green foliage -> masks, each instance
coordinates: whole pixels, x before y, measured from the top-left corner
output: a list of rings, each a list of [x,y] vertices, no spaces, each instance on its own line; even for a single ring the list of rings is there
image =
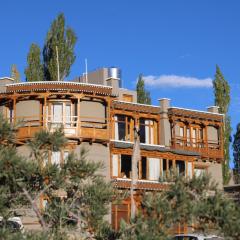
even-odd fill
[[[29,169],[31,168],[31,164],[27,164],[17,153],[15,148],[13,147],[0,146],[0,194],[0,216],[7,215],[10,210],[26,203],[26,201],[23,201],[24,198],[22,194],[18,194],[21,190],[19,185],[26,180],[29,176]]]
[[[54,240],[65,240],[69,239],[66,233],[60,232],[62,233],[54,232],[31,232],[23,234],[19,232],[11,232],[4,230],[0,230],[0,239],[9,240],[45,240],[49,239]]]
[[[58,151],[62,148],[63,148],[67,141],[67,140],[64,135],[63,128],[59,128],[52,132],[46,130],[42,130],[38,132],[37,132],[32,140],[28,142],[28,146],[30,147],[32,154],[35,158],[39,162],[42,164],[46,159],[49,151]]]
[[[240,123],[239,125],[238,123],[236,132],[234,136],[233,147],[234,164],[234,180],[236,184],[239,184],[240,182]]]
[[[14,63],[11,67],[11,78],[13,78],[15,83],[17,83],[21,81],[20,74],[20,72],[18,70],[16,65]]]
[[[219,108],[219,112],[225,114],[225,125],[223,133],[224,139],[224,160],[222,165],[223,177],[223,183],[226,184],[228,183],[230,179],[229,164],[230,160],[229,147],[230,146],[231,126],[230,117],[228,116],[228,112],[230,101],[230,87],[228,83],[225,79],[218,65],[216,67],[216,71],[215,78],[213,82],[214,91],[215,99],[215,105],[220,107]]]
[[[140,74],[138,78],[137,87],[136,85],[137,97],[137,102],[140,103],[145,104],[149,104],[150,106],[151,102],[150,92],[145,89],[145,85],[144,80],[142,74]]]
[[[1,122],[0,129],[1,142],[6,144],[0,145],[0,216],[10,216],[13,209],[24,207],[32,207],[39,218],[43,226],[47,226],[48,231],[46,236],[52,239],[65,239],[63,234],[68,228],[70,223],[77,223],[76,229],[81,229],[83,237],[90,234],[90,230],[97,232],[104,222],[103,217],[107,214],[113,195],[113,191],[111,185],[105,182],[104,176],[101,175],[102,163],[97,163],[86,159],[87,154],[83,149],[78,156],[72,153],[61,166],[55,164],[47,163],[48,155],[53,151],[60,151],[65,145],[67,140],[64,136],[64,133],[62,128],[50,132],[45,130],[36,133],[33,139],[29,140],[28,144],[31,154],[29,159],[25,159],[18,154],[15,142],[15,134],[11,132],[16,128],[10,124],[0,115]],[[36,204],[41,196],[49,199],[47,207],[43,213]],[[25,239],[45,239],[40,233],[39,235],[27,235]],[[10,239],[14,239],[15,234],[12,235]],[[2,231],[0,234],[7,234]],[[56,233],[59,238],[55,237]]]
[[[9,123],[7,119],[2,116],[4,115],[0,114],[0,143],[1,145],[12,144],[15,142],[16,133],[17,129],[13,124]]]
[[[36,44],[32,43],[34,44],[31,44],[27,59],[28,65],[25,70],[26,80],[26,81],[30,82],[37,81],[43,81],[44,79],[43,64],[42,66],[41,59],[41,51],[40,47]]]
[[[230,87],[228,83],[225,79],[218,65],[216,67],[216,71],[215,78],[213,82],[215,99],[215,105],[219,107],[219,112],[222,113],[226,114],[228,111],[229,106],[230,102]]]
[[[74,32],[71,28],[65,26],[65,17],[61,12],[53,22],[49,31],[46,38],[44,47],[43,52],[44,67],[45,79],[49,81],[58,81],[57,64],[57,53],[56,46],[58,50],[59,67],[60,77],[60,81],[63,81],[65,77],[69,76],[71,65],[75,62],[74,48],[76,41],[76,36]]]
[[[146,240],[171,239],[172,231],[174,226],[186,224],[188,226],[192,226],[194,224],[196,231],[208,234],[213,232],[223,236],[227,239],[237,240],[240,236],[240,227],[239,223],[240,209],[234,202],[225,197],[223,193],[218,191],[216,184],[212,183],[209,176],[203,174],[200,178],[194,176],[191,180],[181,176],[175,176],[174,180],[166,191],[154,193],[145,193],[142,204],[142,211],[140,211],[137,217],[129,224],[122,224],[120,232],[121,236],[120,239],[132,239],[137,240],[142,239]]]
[[[93,229],[96,231],[103,222],[103,218],[107,213],[109,204],[113,196],[113,191],[111,185],[105,182],[102,175],[98,174],[98,173],[102,164],[89,161],[85,158],[85,152],[82,151],[79,158],[76,154],[71,154],[61,168],[57,168],[59,172],[59,179],[49,177],[49,183],[52,187],[45,194],[51,199],[45,213],[46,218],[51,225],[60,229],[66,225],[71,219],[70,215],[79,222],[85,230],[88,229]],[[53,190],[61,190],[66,196],[59,202],[59,198]]]

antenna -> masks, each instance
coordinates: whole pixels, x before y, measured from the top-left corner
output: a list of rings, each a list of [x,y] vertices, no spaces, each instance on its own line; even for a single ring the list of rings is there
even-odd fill
[[[87,62],[87,58],[85,58],[85,82],[88,83],[88,75]]]
[[[56,53],[57,57],[56,55],[57,67],[57,75],[58,81],[60,81],[60,77],[59,64],[58,52],[58,48],[56,45]]]

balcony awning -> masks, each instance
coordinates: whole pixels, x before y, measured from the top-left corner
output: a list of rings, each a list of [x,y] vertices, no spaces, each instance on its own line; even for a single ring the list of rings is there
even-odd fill
[[[7,84],[6,87],[6,91],[3,93],[12,93],[17,92],[17,93],[38,92],[47,92],[45,91],[55,92],[66,91],[74,93],[75,92],[94,93],[99,95],[108,96],[112,96],[112,87],[94,84],[79,83],[60,81],[62,82],[54,81],[43,81],[41,82],[28,82],[11,84]]]
[[[180,155],[191,156],[196,156],[196,157],[200,156],[200,153],[196,152],[183,150],[179,149],[170,149],[162,145],[143,144],[142,144],[141,142],[140,147],[141,150],[152,151],[163,152],[167,152]],[[111,141],[111,142],[115,148],[127,149],[131,149],[133,148],[133,144],[132,142],[118,141],[113,141],[115,140]]]

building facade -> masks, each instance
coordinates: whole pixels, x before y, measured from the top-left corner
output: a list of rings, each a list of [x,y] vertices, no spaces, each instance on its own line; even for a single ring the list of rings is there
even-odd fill
[[[134,135],[134,127],[139,128],[140,138],[141,159],[138,165],[138,179],[135,189],[136,202],[141,198],[141,194],[145,191],[161,191],[167,188],[166,180],[173,170],[188,177],[206,172],[210,173],[216,182],[222,187],[222,176],[221,163],[223,159],[223,140],[222,133],[224,116],[218,113],[218,107],[208,107],[208,111],[200,111],[182,108],[178,108],[171,106],[170,100],[165,98],[159,100],[159,106],[137,104],[136,92],[121,88],[121,80],[117,71],[113,74],[102,75],[98,72],[110,71],[101,69],[87,76],[87,83],[85,78],[78,78],[71,82],[33,82],[15,83],[9,78],[0,78],[0,109],[3,115],[13,123],[21,120],[23,124],[19,128],[17,133],[18,151],[27,157],[29,153],[25,143],[34,136],[36,132],[42,129],[52,130],[62,125],[68,141],[67,147],[60,152],[52,152],[47,160],[53,163],[61,164],[71,151],[79,153],[81,148],[88,150],[88,159],[104,162],[105,167],[102,173],[121,193],[130,189]],[[111,215],[109,219],[115,228],[118,228],[121,217],[128,221],[130,214],[130,199],[126,199],[120,204],[111,206]]]

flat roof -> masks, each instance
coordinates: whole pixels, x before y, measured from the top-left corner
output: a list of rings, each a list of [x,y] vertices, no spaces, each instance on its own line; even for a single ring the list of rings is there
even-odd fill
[[[224,116],[224,114],[219,113],[215,113],[207,111],[200,110],[190,109],[178,107],[171,107],[168,109],[176,109],[189,111],[203,113],[214,115],[219,115]]]

